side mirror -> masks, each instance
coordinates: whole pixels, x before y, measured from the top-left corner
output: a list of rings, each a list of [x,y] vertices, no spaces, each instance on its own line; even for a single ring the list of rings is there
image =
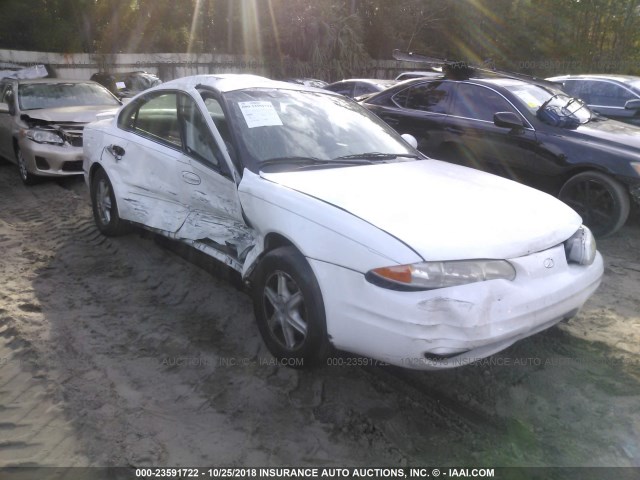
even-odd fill
[[[8,105],[5,103],[0,103],[0,113],[9,113],[10,110]]]
[[[636,110],[640,109],[640,99],[631,99],[633,100],[628,100],[625,104],[624,108],[628,110]]]
[[[522,119],[516,114],[512,112],[498,112],[494,114],[494,124],[498,127],[513,129],[520,129],[524,126]]]
[[[401,137],[409,144],[414,148],[417,148],[418,144],[418,143],[416,139],[413,135],[407,134],[402,134]]]

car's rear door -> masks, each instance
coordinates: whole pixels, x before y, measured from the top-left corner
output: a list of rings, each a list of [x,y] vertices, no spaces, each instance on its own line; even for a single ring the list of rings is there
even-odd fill
[[[118,138],[112,138],[113,144],[106,149],[102,157],[118,197],[120,213],[122,218],[170,233],[177,232],[188,216],[188,209],[183,200],[180,189],[183,179],[183,170],[189,169],[188,162],[184,159],[181,133],[177,110],[178,93],[174,91],[155,91],[129,105],[122,113],[119,118]],[[114,155],[116,146],[121,148],[121,155]]]
[[[434,156],[438,154],[442,145],[448,139],[447,124],[447,115],[449,111],[454,82],[438,80],[413,85],[396,93],[385,105],[371,105],[371,109],[400,134],[411,134],[416,138],[419,150],[427,155]]]

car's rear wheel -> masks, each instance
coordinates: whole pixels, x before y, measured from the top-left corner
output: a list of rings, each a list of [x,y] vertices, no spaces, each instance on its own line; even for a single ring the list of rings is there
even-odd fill
[[[253,298],[254,310],[259,330],[268,349],[283,365],[300,368],[316,365],[325,359],[329,350],[329,344],[326,329],[325,311],[321,291],[311,268],[302,254],[292,247],[282,247],[267,253],[258,266],[254,278]]]
[[[37,176],[29,172],[26,163],[24,156],[20,148],[16,146],[16,155],[17,163],[20,175],[22,181],[25,185],[30,186],[36,184],[38,180]]]
[[[91,196],[93,213],[95,222],[101,233],[108,236],[114,236],[123,234],[126,230],[126,225],[119,217],[117,204],[112,185],[105,171],[100,168],[94,174],[91,184]]]
[[[584,172],[571,177],[562,187],[559,194],[559,199],[566,203],[581,215],[584,224],[588,226],[597,237],[605,237],[612,234],[622,227],[628,218],[630,207],[629,195],[621,183],[607,175],[599,172]]]

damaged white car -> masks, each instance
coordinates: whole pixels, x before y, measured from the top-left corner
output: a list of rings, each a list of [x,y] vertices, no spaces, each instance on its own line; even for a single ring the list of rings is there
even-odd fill
[[[374,115],[352,101],[330,92],[245,75],[207,75],[172,80],[137,96],[114,116],[91,124],[84,129],[84,171],[98,228],[107,236],[121,233],[126,223],[133,223],[189,244],[239,271],[251,289],[258,326],[269,351],[278,359],[299,361],[306,366],[321,362],[333,347],[408,368],[431,369],[462,365],[487,356],[575,314],[600,283],[604,266],[592,235],[573,210],[547,194],[489,174],[424,157]]]

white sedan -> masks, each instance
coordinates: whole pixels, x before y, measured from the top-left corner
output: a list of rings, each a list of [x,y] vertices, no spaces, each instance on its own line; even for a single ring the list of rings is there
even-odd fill
[[[187,243],[237,270],[250,285],[258,327],[270,352],[285,364],[307,366],[325,361],[332,347],[401,366],[420,369],[455,367],[483,358],[575,314],[600,284],[604,265],[591,234],[574,211],[549,195],[493,175],[424,157],[378,118],[349,99],[326,91],[245,75],[205,75],[174,80],[140,94],[114,116],[92,123],[84,129],[84,175],[90,190],[96,224],[105,235],[121,234],[130,223]]]

